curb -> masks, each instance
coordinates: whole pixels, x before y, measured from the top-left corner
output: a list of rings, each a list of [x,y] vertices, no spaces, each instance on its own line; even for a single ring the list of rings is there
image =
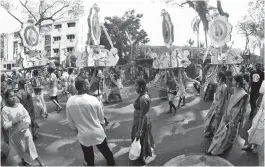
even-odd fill
[[[164,166],[235,166],[228,161],[218,156],[210,156],[203,154],[195,153],[193,154],[189,154],[185,155],[185,154],[178,156],[170,160],[163,165]]]

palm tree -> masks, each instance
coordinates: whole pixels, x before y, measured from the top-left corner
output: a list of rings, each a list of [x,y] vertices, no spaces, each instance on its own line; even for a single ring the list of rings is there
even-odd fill
[[[187,0],[184,2],[180,4],[175,1],[177,0],[166,0],[164,1],[168,4],[177,5],[180,7],[183,7],[183,5],[188,4],[189,7],[194,9],[198,15],[203,25],[205,37],[205,41],[206,47],[208,47],[207,36],[207,32],[209,28],[208,26],[209,21],[207,17],[209,13],[209,11],[213,9],[218,11],[218,13],[222,16],[226,16],[228,19],[229,15],[229,14],[223,11],[220,0],[217,0],[217,8],[212,6],[209,6],[208,4],[208,0],[202,1],[195,1]]]
[[[194,43],[194,40],[190,39],[186,42],[188,43],[190,47],[192,47]]]
[[[191,23],[191,26],[194,33],[196,33],[197,37],[197,47],[200,47],[200,41],[199,36],[200,32],[199,29],[201,21],[200,17],[198,15],[194,17]]]

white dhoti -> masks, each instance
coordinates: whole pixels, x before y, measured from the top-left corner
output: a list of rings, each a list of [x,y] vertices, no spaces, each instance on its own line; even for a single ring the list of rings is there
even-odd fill
[[[184,87],[180,87],[178,91],[177,96],[181,97],[181,98],[186,96],[186,91]]]
[[[32,161],[36,159],[38,157],[38,153],[37,153],[35,145],[33,141],[32,135],[29,129],[27,129],[21,132],[16,132],[16,133],[12,135],[11,139],[11,143],[12,143],[17,153],[20,158],[23,158],[28,161]]]

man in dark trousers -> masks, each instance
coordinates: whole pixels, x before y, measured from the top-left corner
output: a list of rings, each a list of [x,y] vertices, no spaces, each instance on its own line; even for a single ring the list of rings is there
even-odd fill
[[[85,162],[84,164],[88,166],[95,166],[94,159],[94,155],[93,146],[96,146],[103,155],[107,161],[107,166],[115,166],[115,161],[112,153],[107,143],[106,136],[104,129],[104,123],[105,125],[103,108],[99,100],[95,97],[86,93],[89,91],[89,81],[83,76],[81,76],[76,78],[75,82],[75,86],[78,93],[70,97],[67,102],[66,107],[66,113],[69,124],[71,128],[76,130],[78,142],[79,142],[83,151]]]
[[[256,104],[256,100],[258,99],[259,95],[259,90],[264,79],[264,72],[262,70],[262,65],[261,63],[257,63],[256,66],[256,70],[253,70],[250,74],[249,86],[250,90],[250,103],[251,107],[250,118],[252,119],[255,115],[254,110],[255,112]]]

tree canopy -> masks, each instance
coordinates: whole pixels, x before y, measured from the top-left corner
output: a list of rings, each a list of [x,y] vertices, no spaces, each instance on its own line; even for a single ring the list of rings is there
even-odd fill
[[[35,23],[35,25],[41,27],[42,23],[47,20],[54,21],[60,19],[78,16],[84,13],[84,10],[83,1],[79,0],[26,0],[0,0],[0,6],[7,11],[8,14],[10,15],[20,23],[22,24],[27,21],[29,17],[33,19]]]
[[[264,43],[263,41],[264,39],[264,24],[265,16],[264,12],[265,8],[265,4],[264,0],[252,0],[248,5],[249,7],[247,13],[243,18],[242,20],[238,22],[237,26],[238,30],[238,32],[246,37],[246,43],[245,50],[247,50],[249,49],[249,45],[250,43],[252,47],[259,47],[259,48],[263,47]]]
[[[134,50],[137,45],[144,44],[148,43],[151,40],[149,40],[147,32],[143,29],[141,29],[141,19],[143,16],[143,14],[137,14],[134,9],[129,11],[126,11],[124,15],[121,17],[116,16],[110,17],[105,17],[105,22],[104,24],[108,32],[113,43],[114,47],[118,49],[119,53],[118,53],[120,58],[131,55],[131,47]],[[101,45],[103,45],[108,49],[112,48],[111,47],[104,32],[102,32],[101,39]]]

